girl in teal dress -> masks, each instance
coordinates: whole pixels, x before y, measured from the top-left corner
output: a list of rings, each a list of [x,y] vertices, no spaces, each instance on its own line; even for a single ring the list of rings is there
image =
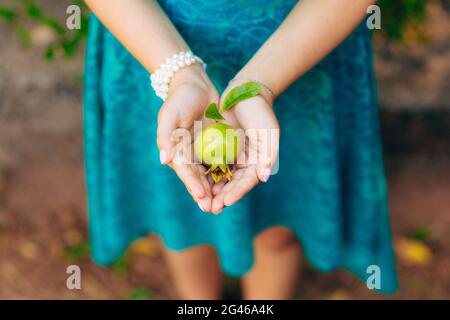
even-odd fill
[[[345,0],[226,0],[100,1],[90,0],[91,14],[85,66],[84,130],[89,219],[93,259],[99,264],[108,265],[120,258],[131,242],[152,232],[160,236],[166,249],[166,257],[180,298],[220,299],[222,273],[242,277],[243,298],[284,299],[292,297],[303,257],[318,270],[324,271],[345,268],[366,282],[373,280],[373,270],[378,270],[375,290],[393,292],[397,285],[391,238],[378,115],[370,32],[363,21],[368,7],[374,0],[349,1]],[[221,94],[250,79],[264,85],[262,93],[241,103],[223,114],[227,120],[244,129],[254,128],[281,129],[281,134],[268,157],[269,161],[249,166],[230,183],[213,185],[205,181],[201,165],[174,164],[171,133],[178,128],[191,129],[195,120],[201,120],[208,103],[220,101]],[[164,103],[153,91],[149,78],[167,58],[180,51],[190,51],[206,63],[206,70],[198,63],[181,68],[173,74]]]

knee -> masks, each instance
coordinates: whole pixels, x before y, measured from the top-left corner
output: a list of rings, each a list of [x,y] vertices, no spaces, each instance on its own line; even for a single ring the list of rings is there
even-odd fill
[[[285,227],[276,226],[278,227],[273,227],[265,231],[258,236],[255,241],[255,245],[264,249],[265,250],[276,251],[280,251],[298,245],[298,241],[292,231]]]

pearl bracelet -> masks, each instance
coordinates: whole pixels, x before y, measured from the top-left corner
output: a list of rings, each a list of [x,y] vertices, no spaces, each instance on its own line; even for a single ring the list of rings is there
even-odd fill
[[[182,68],[191,65],[195,63],[201,63],[206,70],[206,65],[203,60],[196,56],[192,52],[186,51],[187,52],[181,51],[183,52],[176,53],[166,59],[159,67],[155,72],[151,74],[150,79],[152,87],[154,90],[156,95],[164,101],[167,97],[169,89],[169,85],[171,80],[176,72]]]

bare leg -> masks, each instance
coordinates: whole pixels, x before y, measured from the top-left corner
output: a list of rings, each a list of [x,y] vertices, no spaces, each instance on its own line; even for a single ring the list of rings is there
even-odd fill
[[[255,240],[255,263],[253,269],[242,278],[243,299],[291,299],[294,293],[299,276],[301,261],[301,252],[299,243],[291,231],[284,227],[277,226],[269,229],[260,234]]]
[[[181,299],[200,299],[205,300],[220,299],[221,293],[223,276],[220,268],[216,254],[213,248],[209,246],[202,245],[179,252],[165,250],[166,259],[169,266],[176,289]]]

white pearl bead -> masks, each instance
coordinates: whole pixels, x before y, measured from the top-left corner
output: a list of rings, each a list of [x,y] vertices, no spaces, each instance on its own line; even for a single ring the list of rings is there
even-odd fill
[[[180,67],[184,67],[185,65],[184,61],[178,61],[178,66]]]
[[[164,85],[160,87],[161,94],[162,93],[167,93],[169,88],[168,85]]]
[[[175,72],[179,70],[179,66],[178,65],[174,65],[172,68],[172,71]]]

